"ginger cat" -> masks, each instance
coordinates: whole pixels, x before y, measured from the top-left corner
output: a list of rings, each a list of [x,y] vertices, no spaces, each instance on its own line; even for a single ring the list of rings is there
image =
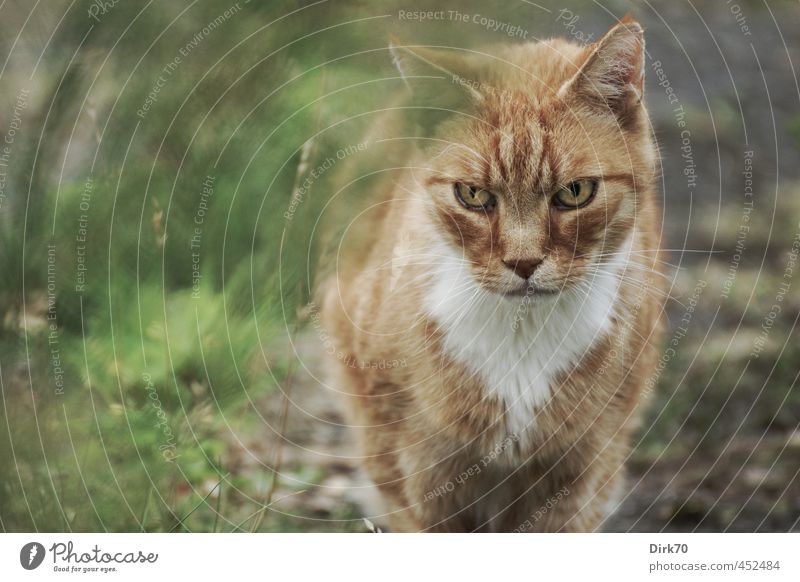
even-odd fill
[[[332,387],[346,394],[368,472],[383,496],[391,531],[593,531],[617,504],[642,390],[656,363],[663,304],[658,253],[660,216],[656,197],[657,153],[643,102],[644,46],[642,27],[626,18],[590,47],[558,39],[501,48],[492,53],[392,46],[393,60],[421,105],[409,106],[429,131],[418,156],[408,162],[407,176],[383,203],[384,209],[368,226],[375,234],[367,257],[324,283],[323,320],[340,353],[333,363]]]

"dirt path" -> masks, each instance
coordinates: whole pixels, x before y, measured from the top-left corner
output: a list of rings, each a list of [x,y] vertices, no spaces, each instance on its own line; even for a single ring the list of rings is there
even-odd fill
[[[305,335],[297,343],[307,369],[301,367],[295,371],[285,425],[285,440],[279,437],[285,403],[284,395],[277,391],[257,402],[265,417],[241,443],[232,446],[230,467],[234,473],[269,490],[271,472],[266,468],[280,462],[280,477],[272,496],[272,510],[264,521],[264,529],[275,531],[367,531],[363,517],[380,524],[378,500],[357,460],[358,452],[345,420],[341,405],[334,392],[314,379],[322,377],[321,348],[313,335]],[[796,463],[780,461],[800,454],[800,434],[788,440],[782,435],[771,435],[759,442],[756,436],[744,435],[736,440],[721,458],[716,453],[690,459],[664,457],[656,461],[641,450],[635,452],[628,466],[628,495],[619,509],[605,524],[605,531],[787,531],[797,526],[792,516],[800,515],[800,484],[793,473]],[[750,452],[764,463],[751,463],[740,469]]]

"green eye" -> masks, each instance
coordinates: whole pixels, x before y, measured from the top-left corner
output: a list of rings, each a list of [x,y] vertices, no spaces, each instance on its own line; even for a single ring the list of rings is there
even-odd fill
[[[459,202],[465,207],[472,210],[492,210],[496,204],[496,197],[489,191],[460,183],[454,183],[454,193]]]
[[[554,196],[553,201],[556,206],[565,209],[573,209],[582,207],[589,203],[594,196],[598,184],[592,180],[585,179],[573,182],[567,186],[560,189]]]

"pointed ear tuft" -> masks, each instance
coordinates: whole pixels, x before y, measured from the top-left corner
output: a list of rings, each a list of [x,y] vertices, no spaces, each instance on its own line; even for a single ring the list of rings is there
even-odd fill
[[[451,85],[456,85],[469,92],[476,98],[480,98],[482,94],[471,86],[478,83],[474,75],[478,73],[478,69],[470,55],[454,50],[446,50],[404,45],[396,36],[390,35],[389,49],[392,61],[408,86],[412,87],[416,84],[414,79],[419,78],[424,81],[439,80]]]
[[[389,47],[392,62],[410,91],[416,112],[409,112],[414,115],[418,124],[430,130],[450,114],[470,111],[476,101],[480,101],[484,97],[476,87],[480,86],[478,79],[480,68],[471,54],[465,51],[404,45],[399,39],[391,35]]]
[[[389,50],[392,62],[400,74],[406,84],[410,90],[411,86],[408,80],[410,73],[406,64],[406,58],[400,48],[401,44],[399,40],[395,35],[390,35]]]
[[[643,30],[639,23],[627,16],[595,44],[583,65],[576,75],[562,87],[563,95],[570,93],[605,111],[611,111],[621,117],[640,103],[643,93],[644,71],[644,45]]]

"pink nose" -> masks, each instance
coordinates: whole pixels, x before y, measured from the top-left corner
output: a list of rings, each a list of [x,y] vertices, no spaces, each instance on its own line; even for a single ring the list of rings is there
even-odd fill
[[[524,279],[528,279],[535,271],[538,266],[542,263],[543,259],[541,258],[535,258],[531,259],[523,259],[517,260],[513,259],[509,260],[503,260],[503,263],[512,270],[519,276]]]

